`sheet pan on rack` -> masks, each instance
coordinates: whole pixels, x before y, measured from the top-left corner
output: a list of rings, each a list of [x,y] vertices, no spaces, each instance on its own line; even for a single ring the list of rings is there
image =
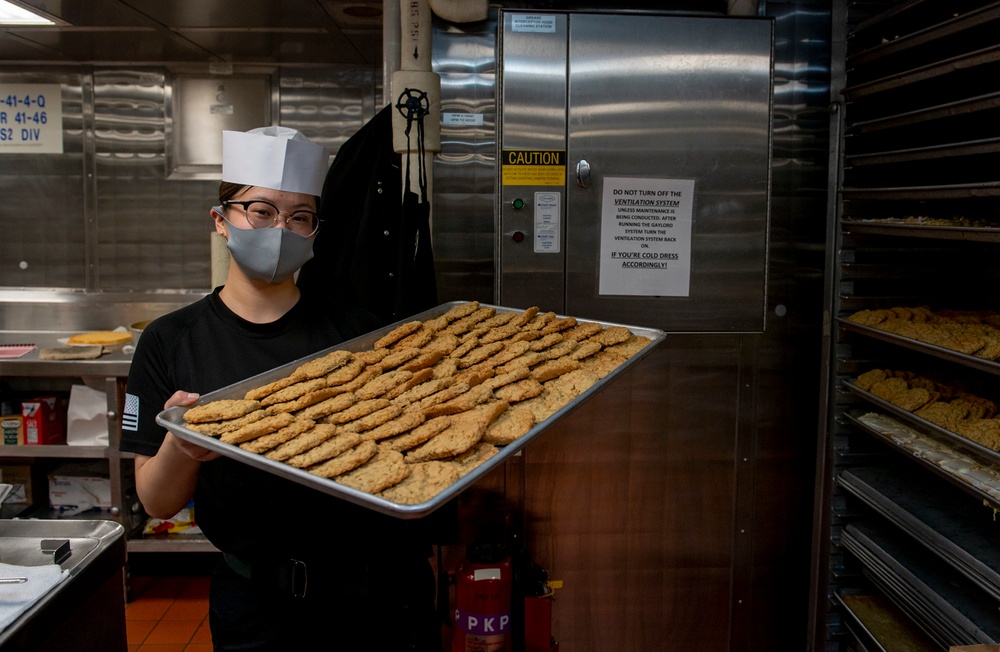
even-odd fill
[[[187,428],[183,415],[190,407],[175,407],[162,411],[157,417],[157,422],[176,436],[251,466],[384,514],[404,519],[420,518],[434,511],[464,491],[485,475],[508,459],[574,409],[591,398],[646,355],[661,342],[665,334],[662,330],[577,317],[578,321],[598,322],[602,327],[625,326],[632,334],[649,338],[650,343],[550,416],[532,427],[529,431],[510,444],[500,447],[498,453],[434,497],[422,503],[410,505],[399,504],[316,475],[281,462],[275,461]],[[243,398],[247,391],[285,377],[302,364],[336,350],[356,352],[370,350],[378,340],[401,324],[413,320],[426,321],[442,315],[455,306],[467,302],[457,301],[444,304],[390,325],[202,396],[196,405],[218,400]],[[522,312],[521,310],[487,304],[479,304],[483,307],[495,308],[497,312]]]
[[[967,451],[977,454],[994,463],[1000,464],[1000,453],[938,425],[913,413],[903,409],[866,391],[859,388],[851,382],[845,382],[844,387],[850,392],[862,398],[872,404],[902,419],[904,423],[912,424],[953,444]]]

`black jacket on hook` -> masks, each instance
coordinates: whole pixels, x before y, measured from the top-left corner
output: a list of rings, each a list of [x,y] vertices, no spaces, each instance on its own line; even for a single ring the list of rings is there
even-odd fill
[[[429,229],[429,204],[410,191],[404,201],[400,155],[392,150],[392,105],[387,105],[341,146],[326,176],[319,208],[323,224],[314,244],[314,258],[304,265],[298,276],[298,286],[364,306],[385,325],[401,320],[437,305],[436,281]]]

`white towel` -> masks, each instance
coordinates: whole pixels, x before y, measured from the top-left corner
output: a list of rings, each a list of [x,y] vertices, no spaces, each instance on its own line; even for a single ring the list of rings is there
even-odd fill
[[[1,632],[40,599],[68,576],[68,571],[62,570],[60,566],[54,563],[40,566],[18,566],[0,563],[0,579],[22,577],[28,579],[24,583],[0,583],[0,632]]]

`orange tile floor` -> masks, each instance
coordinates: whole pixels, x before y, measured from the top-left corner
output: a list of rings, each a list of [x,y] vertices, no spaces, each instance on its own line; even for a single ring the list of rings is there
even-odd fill
[[[126,623],[128,648],[129,652],[211,652],[212,645],[208,622],[208,596],[210,580],[209,576],[132,575],[130,579],[129,601],[126,605]]]

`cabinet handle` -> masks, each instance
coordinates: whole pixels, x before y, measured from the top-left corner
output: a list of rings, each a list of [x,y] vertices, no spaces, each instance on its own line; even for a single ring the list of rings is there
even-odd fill
[[[576,167],[577,181],[578,186],[585,189],[590,187],[591,179],[591,168],[589,162],[584,159],[579,161]]]

